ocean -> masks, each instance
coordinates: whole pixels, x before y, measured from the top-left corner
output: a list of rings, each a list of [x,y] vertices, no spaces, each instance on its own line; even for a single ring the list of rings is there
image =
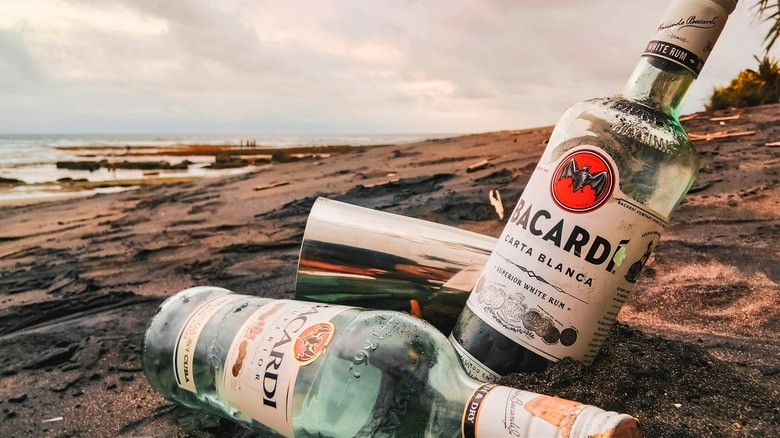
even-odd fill
[[[56,182],[64,178],[83,179],[93,182],[161,177],[205,177],[248,172],[249,168],[214,170],[204,168],[213,161],[213,157],[198,157],[164,156],[146,157],[147,160],[163,160],[174,164],[186,159],[194,163],[188,169],[155,173],[138,170],[110,170],[103,168],[94,171],[63,169],[56,167],[57,161],[97,161],[103,158],[111,158],[111,154],[133,153],[134,148],[149,147],[162,149],[176,145],[208,144],[238,146],[251,141],[259,148],[282,148],[300,146],[326,146],[339,145],[364,146],[406,143],[454,136],[451,134],[377,134],[355,135],[214,135],[72,134],[50,134],[44,135],[22,134],[0,134],[0,178],[19,180],[24,183],[6,189],[0,184],[0,202],[28,198],[74,196],[74,192],[62,190]],[[80,192],[79,195],[125,190],[127,187],[108,187]],[[122,157],[117,156],[116,161],[122,161]]]

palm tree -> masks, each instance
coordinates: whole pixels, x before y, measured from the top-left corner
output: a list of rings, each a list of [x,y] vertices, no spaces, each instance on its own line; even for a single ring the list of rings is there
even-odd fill
[[[704,106],[710,111],[735,107],[746,107],[774,103],[780,101],[780,62],[765,55],[762,60],[758,56],[753,56],[758,63],[758,70],[748,69],[743,71],[725,87],[716,87],[711,95],[709,103]]]
[[[755,6],[757,10],[756,17],[764,17],[764,21],[772,21],[774,22],[767,34],[765,38],[766,47],[765,48],[767,53],[778,39],[780,36],[780,0],[758,0],[758,2]]]

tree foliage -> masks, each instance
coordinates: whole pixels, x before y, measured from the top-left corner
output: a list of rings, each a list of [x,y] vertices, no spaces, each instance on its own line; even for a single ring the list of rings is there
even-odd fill
[[[765,38],[766,52],[768,53],[771,48],[780,36],[780,0],[758,0],[756,7],[758,17],[763,17],[765,21],[773,22]]]
[[[777,60],[771,59],[765,55],[763,59],[753,56],[759,64],[757,70],[748,69],[741,72],[728,86],[715,89],[706,108],[709,111],[734,107],[745,107],[778,102],[780,98],[780,64]]]

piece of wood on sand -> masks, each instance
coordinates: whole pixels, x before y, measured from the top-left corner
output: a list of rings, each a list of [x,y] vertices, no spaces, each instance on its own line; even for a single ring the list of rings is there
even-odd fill
[[[471,173],[488,167],[489,165],[489,161],[487,160],[482,160],[467,167],[466,171],[467,173]]]
[[[708,120],[712,121],[722,121],[737,120],[741,118],[741,114],[735,114],[737,115],[727,116],[717,117],[713,117]]]
[[[689,133],[689,137],[691,141],[708,141],[718,139],[733,137],[751,135],[755,134],[756,131],[742,131],[736,132],[718,131],[718,132],[706,134],[701,134]]]
[[[257,186],[253,188],[254,191],[258,191],[267,190],[273,188],[289,185],[289,182],[285,181],[281,181],[283,182],[275,182],[263,185]]]
[[[504,216],[504,209],[500,194],[497,190],[494,189],[489,192],[489,199],[491,204],[495,209],[498,215],[500,220],[503,220]]]
[[[777,142],[773,142],[765,143],[765,146],[770,147],[780,147],[780,141],[775,141]]]
[[[394,184],[399,182],[401,178],[393,178],[391,179],[385,180],[380,182],[362,185],[364,189],[365,188],[370,188],[377,187]]]

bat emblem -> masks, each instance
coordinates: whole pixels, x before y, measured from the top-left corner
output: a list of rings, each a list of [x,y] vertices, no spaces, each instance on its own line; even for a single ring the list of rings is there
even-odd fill
[[[607,187],[608,177],[608,171],[602,171],[592,174],[590,172],[590,166],[584,164],[580,169],[575,159],[571,158],[562,170],[558,178],[560,180],[567,177],[572,179],[572,192],[582,191],[585,186],[589,186],[594,190],[597,200],[603,194]]]
[[[299,334],[296,339],[293,346],[293,356],[300,365],[305,365],[312,362],[322,354],[334,335],[335,327],[331,322],[322,322],[309,327]]]
[[[610,159],[597,149],[583,148],[574,151],[560,161],[550,180],[551,196],[558,206],[567,211],[574,213],[587,213],[595,210],[602,206],[611,196],[616,183],[616,173]],[[584,190],[587,186],[592,190]]]

